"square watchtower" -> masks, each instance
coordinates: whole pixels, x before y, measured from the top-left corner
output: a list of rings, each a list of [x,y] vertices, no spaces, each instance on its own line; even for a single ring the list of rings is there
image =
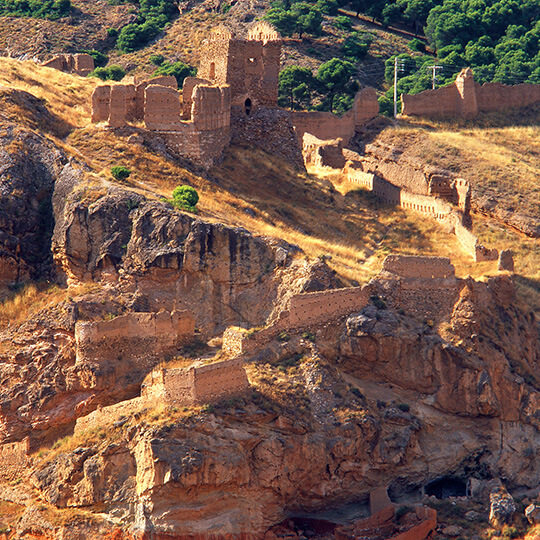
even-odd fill
[[[198,76],[218,85],[229,85],[231,89],[231,105],[235,108],[242,108],[245,114],[249,115],[251,111],[260,106],[276,107],[278,95],[278,79],[280,67],[281,45],[281,38],[278,32],[270,25],[264,22],[258,22],[249,30],[247,39],[238,38],[228,29],[222,26],[213,29],[209,38],[203,42]]]

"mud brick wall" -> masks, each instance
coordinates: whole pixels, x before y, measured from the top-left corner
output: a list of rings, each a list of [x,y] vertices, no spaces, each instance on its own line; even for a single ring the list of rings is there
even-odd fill
[[[304,161],[306,166],[311,165],[315,167],[321,168],[342,169],[345,165],[345,159],[343,153],[343,145],[341,139],[322,140],[306,132],[303,137],[303,151]]]
[[[462,248],[472,257],[475,262],[490,261],[498,260],[498,251],[495,249],[490,249],[480,244],[477,237],[459,221],[454,222],[454,232]]]
[[[509,108],[523,107],[540,102],[540,85],[536,84],[525,83],[513,86],[509,86],[498,83],[486,83],[483,85],[476,84],[475,88],[478,107],[478,111],[488,111],[503,110]]]
[[[223,150],[230,143],[231,137],[231,133],[230,128],[223,128],[215,130],[202,131],[197,131],[191,122],[181,125],[179,131],[158,132],[160,137],[163,139],[168,149],[173,153],[177,155],[196,160],[205,167],[209,168],[221,158]]]
[[[107,121],[109,117],[111,85],[102,85],[95,88],[92,94],[92,112],[91,121],[95,123]]]
[[[126,100],[129,92],[124,85],[112,85],[110,93],[108,127],[113,128],[122,127],[126,125],[127,117],[127,105]]]
[[[64,55],[57,55],[50,60],[41,64],[44,66],[53,68],[68,73],[73,73],[84,77],[94,70],[94,61],[93,57],[84,53],[71,55],[70,54]]]
[[[231,95],[231,88],[227,86],[205,86],[199,85],[194,87],[192,94],[192,109],[191,118],[194,124],[196,130],[204,131],[221,129],[230,127]]]
[[[139,412],[146,407],[157,403],[150,403],[140,397],[120,402],[116,404],[98,409],[83,417],[77,418],[73,434],[78,435],[85,431],[105,426],[114,422],[123,416],[128,417]]]
[[[470,117],[475,116],[479,112],[494,111],[526,106],[540,102],[540,85],[526,83],[513,86],[507,86],[500,83],[487,83],[483,85],[474,82],[472,70],[468,67],[460,73],[453,84],[434,90],[427,90],[415,95],[401,95],[402,114],[412,116],[447,116]]]
[[[147,357],[158,357],[176,352],[179,346],[187,341],[193,336],[195,325],[194,317],[187,311],[175,311],[173,312],[147,313],[132,313],[118,317],[110,321],[96,322],[81,322],[76,324],[75,334],[77,361],[87,360],[92,361],[124,359],[135,359]]]
[[[404,190],[401,190],[400,195],[400,206],[403,208],[416,211],[425,214],[429,215],[434,218],[442,221],[447,219],[452,214],[453,210],[451,206],[446,202],[439,198],[410,193]]]
[[[153,85],[161,86],[171,88],[178,91],[178,84],[176,78],[173,76],[159,76],[161,77],[156,77],[149,80],[136,81],[135,86],[135,100],[133,104],[128,104],[128,120],[144,120],[144,109],[145,91],[148,86]]]
[[[292,327],[297,327],[307,324],[311,324],[322,321],[330,320],[347,314],[353,311],[362,309],[368,303],[369,297],[368,289],[365,287],[351,287],[353,288],[336,289],[319,292],[299,294],[292,296],[289,311],[289,321]]]
[[[384,259],[382,270],[406,278],[455,278],[455,268],[451,263],[449,258],[443,257],[417,256],[390,255]]]
[[[182,108],[178,91],[173,88],[156,85],[151,85],[146,87],[145,91],[144,112],[144,121],[147,128],[151,130],[165,131],[179,129],[181,125]]]
[[[219,26],[211,32],[209,39],[203,42],[200,58],[199,77],[206,79],[217,85],[230,85],[232,89],[231,99],[234,106],[244,106],[246,99],[250,99],[254,106],[277,106],[278,88],[278,81],[281,52],[281,39],[278,33],[265,23],[258,23],[250,31],[247,39],[236,38],[229,30]]]
[[[191,119],[192,111],[192,102],[193,104],[192,96],[194,88],[198,85],[212,85],[211,81],[202,78],[196,77],[186,77],[183,82],[182,95],[182,119],[187,120]]]
[[[28,455],[30,448],[29,438],[28,437],[20,441],[8,443],[0,445],[0,478],[7,481],[20,479],[23,474],[26,473],[30,464],[30,459]]]
[[[355,97],[352,109],[340,117],[329,112],[292,112],[292,118],[299,144],[302,144],[303,140],[304,134],[308,133],[322,140],[335,139],[341,138],[346,146],[355,133],[355,128],[366,123],[378,115],[379,107],[375,90],[368,88],[357,93]]]
[[[142,398],[152,402],[161,400],[168,404],[181,404],[185,405],[210,402],[224,397],[238,394],[249,388],[249,384],[242,360],[238,358],[226,360],[206,365],[193,365],[187,368],[154,370],[145,380],[142,391]]]

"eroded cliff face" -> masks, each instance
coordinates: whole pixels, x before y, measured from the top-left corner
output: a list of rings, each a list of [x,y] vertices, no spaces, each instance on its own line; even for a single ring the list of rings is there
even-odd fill
[[[84,445],[37,466],[32,482],[47,501],[59,507],[100,508],[104,515],[121,517],[123,533],[170,538],[261,538],[272,525],[297,512],[308,513],[340,507],[348,503],[366,503],[370,490],[385,485],[394,501],[420,494],[422,486],[443,476],[481,479],[503,477],[508,488],[534,488],[540,484],[537,371],[539,355],[537,321],[516,307],[511,280],[501,276],[480,284],[471,280],[460,281],[460,295],[449,321],[439,330],[430,322],[374,304],[337,322],[311,328],[312,336],[294,336],[287,342],[272,342],[246,363],[253,393],[200,413],[182,413],[173,409],[119,420],[111,417],[107,441]]]
[[[114,286],[118,291],[136,295],[142,311],[188,309],[194,313],[198,327],[208,334],[215,334],[229,325],[256,326],[263,324],[279,302],[279,295],[302,290],[303,284],[299,283],[288,292],[279,288],[287,273],[302,274],[304,264],[294,263],[291,270],[291,255],[297,247],[254,236],[244,229],[206,222],[188,214],[178,212],[165,203],[148,200],[141,196],[123,189],[104,186],[73,191],[61,209],[54,235],[53,246],[55,261],[70,283],[95,281]],[[326,287],[334,282],[328,269]]]

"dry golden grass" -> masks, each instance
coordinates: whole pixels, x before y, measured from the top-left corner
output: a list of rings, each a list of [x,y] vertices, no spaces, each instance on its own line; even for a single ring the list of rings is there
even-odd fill
[[[43,101],[51,113],[59,117],[67,124],[74,127],[82,127],[90,122],[91,106],[91,95],[95,87],[102,82],[95,78],[84,78],[74,75],[70,75],[54,69],[40,66],[31,61],[19,61],[7,58],[0,58],[0,86],[26,91]]]

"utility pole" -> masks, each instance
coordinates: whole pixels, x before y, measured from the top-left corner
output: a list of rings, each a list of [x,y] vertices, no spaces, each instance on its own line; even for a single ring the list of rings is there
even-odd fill
[[[428,71],[429,70],[432,70],[432,89],[435,89],[437,78],[437,71],[443,68],[443,66],[438,65],[435,65],[431,66],[427,66]]]
[[[394,118],[398,117],[397,116],[397,90],[398,70],[398,57],[396,56],[394,64]]]

